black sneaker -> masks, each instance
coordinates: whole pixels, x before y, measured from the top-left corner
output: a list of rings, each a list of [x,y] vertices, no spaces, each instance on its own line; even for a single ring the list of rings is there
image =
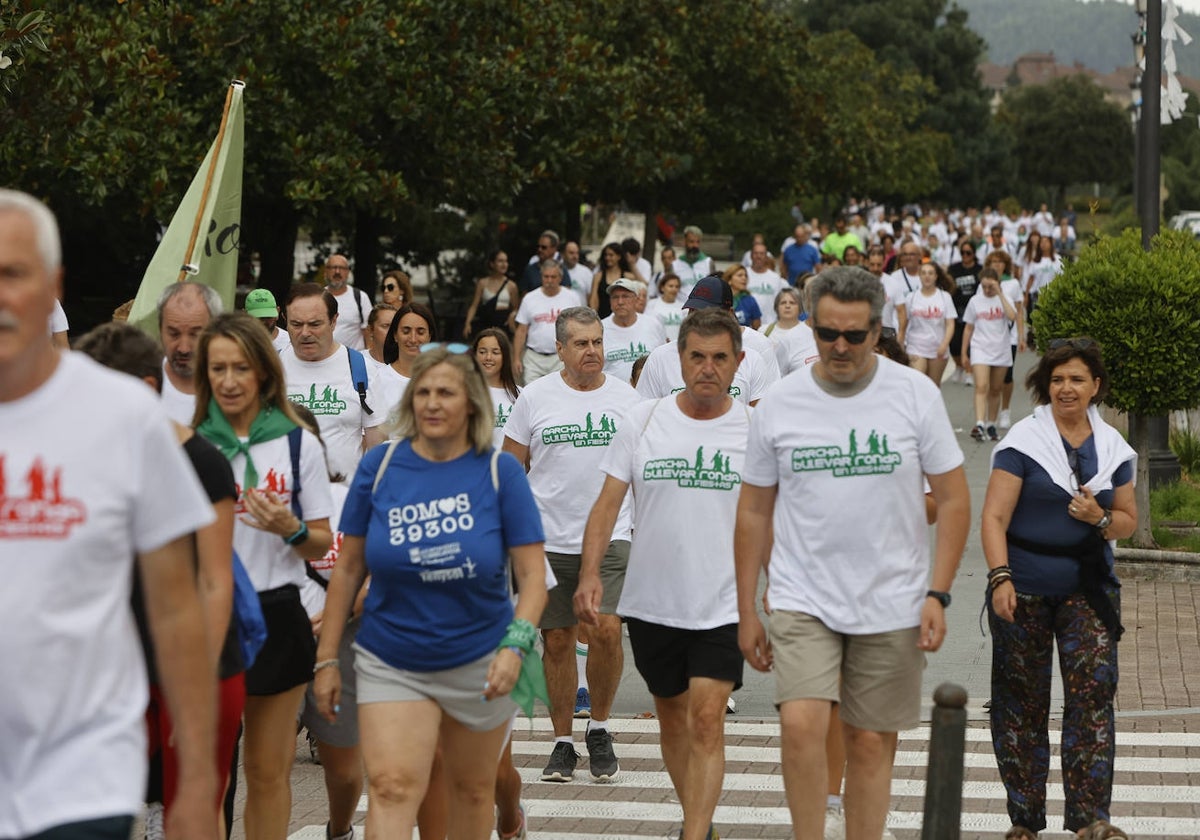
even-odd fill
[[[541,781],[566,782],[572,780],[579,757],[573,745],[565,742],[556,742],[549,761],[541,776]]]
[[[589,755],[590,772],[597,781],[608,781],[616,777],[619,771],[619,764],[612,747],[612,737],[607,729],[592,729],[586,733],[586,743]]]
[[[995,425],[989,425],[987,428],[987,436],[990,441],[999,441],[999,436]]]
[[[985,431],[984,427],[981,423],[977,423],[972,429],[970,433],[971,437],[977,441],[981,441],[985,439]]]

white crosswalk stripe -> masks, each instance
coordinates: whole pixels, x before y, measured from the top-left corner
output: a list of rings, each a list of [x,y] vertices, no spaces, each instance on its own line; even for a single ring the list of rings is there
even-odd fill
[[[565,785],[540,781],[541,767],[550,750],[550,723],[545,719],[518,723],[513,744],[514,758],[524,783],[522,800],[530,823],[530,837],[539,840],[612,840],[675,837],[682,815],[661,760],[655,720],[614,720],[615,750],[624,767],[612,784],[593,783],[588,772],[584,744],[575,744],[582,758],[573,782]],[[1200,758],[1180,757],[1180,748],[1200,748],[1200,735],[1184,733],[1118,733],[1118,751],[1112,820],[1132,836],[1178,838],[1200,836],[1200,788],[1174,776],[1200,775]],[[760,738],[761,745],[731,744],[725,748],[729,763],[747,763],[746,772],[726,772],[724,796],[745,803],[747,793],[756,794],[755,805],[720,804],[714,821],[722,838],[757,837],[766,826],[774,828],[773,837],[790,824],[779,764],[778,723],[729,720],[726,726],[727,739]],[[1010,827],[1007,817],[996,805],[1004,800],[987,729],[974,726],[966,731],[962,826],[965,838],[973,832],[999,836]],[[900,839],[917,837],[922,823],[925,782],[903,768],[924,768],[928,761],[928,726],[901,733],[887,826]],[[1055,768],[1048,788],[1050,833],[1060,827],[1064,793]],[[321,840],[325,826],[309,826],[292,834],[289,840]],[[636,827],[636,833],[616,832],[608,823]],[[1151,753],[1171,748],[1175,754],[1161,757]],[[1057,748],[1060,733],[1051,731],[1051,743]],[[364,795],[359,810],[366,811],[368,801]],[[647,791],[661,792],[661,797],[646,796]],[[1182,811],[1191,816],[1162,816]]]

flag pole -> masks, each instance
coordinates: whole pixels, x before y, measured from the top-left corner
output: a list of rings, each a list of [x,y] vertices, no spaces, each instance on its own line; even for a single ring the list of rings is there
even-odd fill
[[[244,82],[233,80],[228,88],[221,121],[214,145],[209,167],[203,189],[202,197],[192,229],[184,259],[188,261],[182,265],[176,282],[183,282],[189,273],[195,273],[195,267],[190,263],[205,214],[205,209],[208,203],[211,186],[223,143],[231,105],[234,89],[244,87]]]

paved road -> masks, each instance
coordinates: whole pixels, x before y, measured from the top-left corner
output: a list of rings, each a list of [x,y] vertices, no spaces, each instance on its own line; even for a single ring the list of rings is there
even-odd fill
[[[1129,629],[1121,646],[1121,680],[1118,697],[1118,761],[1113,819],[1136,837],[1196,838],[1200,831],[1200,584],[1127,580],[1123,594],[1124,622]],[[537,778],[548,754],[549,724],[545,716],[517,726],[514,757],[526,780],[525,796],[531,836],[542,839],[659,838],[677,833],[681,816],[659,757],[656,722],[646,717],[653,705],[627,654],[625,676],[617,699],[613,725],[623,772],[614,785],[592,784],[584,760],[574,782],[566,785],[543,784]],[[923,682],[927,710],[935,687],[948,680],[964,686],[970,694],[962,828],[964,838],[1000,837],[1008,826],[982,708],[987,695],[990,648],[978,625],[986,569],[978,538],[978,517],[986,485],[991,444],[974,442],[967,434],[973,421],[970,388],[948,381],[942,391],[965,454],[973,511],[972,533],[954,587],[948,641],[929,661]],[[727,722],[727,779],[716,822],[723,838],[790,837],[779,769],[777,716],[772,704],[770,677],[747,670],[746,686],[737,694],[738,710]],[[902,733],[888,825],[897,840],[915,840],[920,833],[928,728]],[[322,838],[326,812],[321,775],[300,741],[294,773],[293,838]],[[1060,778],[1056,770],[1051,775],[1051,827],[1063,810]],[[1014,416],[1028,414],[1030,402],[1020,390],[1014,400]],[[1027,353],[1018,362],[1019,378],[1033,361]],[[576,740],[583,741],[583,722],[576,726]],[[1049,831],[1042,836],[1067,836]]]

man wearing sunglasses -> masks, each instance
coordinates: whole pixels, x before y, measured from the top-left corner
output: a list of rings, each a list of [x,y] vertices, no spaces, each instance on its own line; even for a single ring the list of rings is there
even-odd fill
[[[751,666],[762,672],[774,668],[783,737],[784,780],[796,837],[823,837],[827,783],[825,740],[835,702],[843,725],[846,748],[846,838],[880,838],[885,827],[897,733],[919,723],[924,654],[938,650],[945,637],[949,593],[968,533],[970,509],[963,459],[937,386],[914,370],[875,355],[885,293],[871,273],[852,266],[826,270],[808,283],[819,362],[782,380],[764,397],[751,420],[735,536],[740,648]],[[937,510],[937,536],[933,567],[929,570],[923,479],[928,481]],[[772,609],[769,639],[756,611],[759,570],[769,568],[768,599]]]

